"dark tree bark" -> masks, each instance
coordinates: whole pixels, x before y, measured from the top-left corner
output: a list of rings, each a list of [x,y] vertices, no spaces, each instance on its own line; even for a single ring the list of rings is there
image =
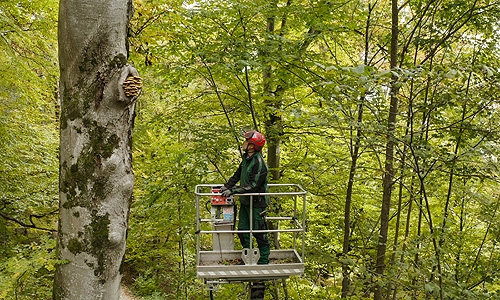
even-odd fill
[[[61,0],[59,16],[59,52],[60,74],[61,116],[60,141],[60,209],[57,252],[58,258],[67,262],[57,266],[52,299],[119,299],[120,294],[121,268],[125,252],[129,210],[134,182],[131,160],[131,149],[135,104],[141,85],[137,72],[127,61],[128,52],[126,43],[128,24],[133,12],[132,0]]]
[[[281,138],[283,129],[282,126],[282,117],[269,109],[270,113],[268,115],[265,123],[265,127],[267,140],[267,162],[270,170],[269,170],[271,177],[271,181],[276,182],[280,180],[280,160]],[[265,96],[269,99],[265,101],[266,108],[276,108],[280,109],[282,105],[281,95],[283,91],[282,87],[276,85],[274,92],[272,87],[273,75],[273,71],[271,65],[266,65],[263,72],[263,87]],[[268,16],[266,30],[270,34],[274,34],[275,26],[275,16]],[[272,5],[277,6],[274,1]]]
[[[381,213],[381,223],[376,261],[376,274],[381,277],[384,275],[389,223],[389,216],[392,190],[394,182],[395,172],[393,164],[394,160],[395,128],[398,109],[398,91],[397,78],[393,75],[390,93],[390,104],[387,128],[387,135],[386,150],[385,167],[383,181],[383,193]],[[390,64],[392,70],[397,66],[398,36],[398,5],[397,0],[392,0],[392,18],[391,41]],[[382,300],[382,288],[380,285],[375,286],[374,300]]]

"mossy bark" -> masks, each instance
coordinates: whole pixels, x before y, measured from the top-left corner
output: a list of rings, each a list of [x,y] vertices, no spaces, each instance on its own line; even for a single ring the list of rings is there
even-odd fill
[[[132,0],[60,0],[59,45],[61,112],[60,145],[60,209],[57,257],[70,262],[57,266],[53,299],[119,299],[120,269],[125,252],[129,210],[134,181],[131,158],[131,145],[136,97],[128,97],[123,93],[122,84],[128,76],[138,76],[137,71],[127,63],[127,53],[126,40],[128,23],[132,14]]]

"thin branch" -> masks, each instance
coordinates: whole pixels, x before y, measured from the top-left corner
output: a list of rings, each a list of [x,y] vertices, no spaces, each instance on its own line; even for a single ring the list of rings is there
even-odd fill
[[[253,104],[252,96],[249,78],[248,65],[245,65],[245,70],[246,84],[251,114],[254,127],[255,130],[259,131],[259,129],[256,118],[255,114],[255,110]],[[246,45],[247,40],[246,31],[246,27],[244,24],[243,17],[240,9],[238,9],[239,17],[240,15],[240,20],[243,30],[244,41]]]
[[[469,283],[470,277],[478,260],[482,250],[486,242],[486,239],[488,235],[493,222],[489,222],[488,226],[485,233],[481,244],[476,254],[474,262],[470,268],[465,284]],[[491,219],[494,220],[499,206],[500,201],[500,197],[499,197],[496,204],[495,209],[493,212]]]
[[[209,66],[203,61],[203,63],[207,70],[209,74],[209,76],[210,82],[215,91],[223,109],[227,120],[229,125],[233,131],[234,136],[236,140],[236,143],[239,144],[238,133],[237,133],[233,124],[229,116],[228,110],[225,105],[218,89],[217,84],[216,84]]]
[[[223,173],[220,170],[216,163],[207,155],[206,158],[207,156],[207,158],[212,164],[216,169],[219,174],[223,179],[226,183],[227,181],[227,180]]]
[[[45,228],[36,226],[31,218],[35,217],[40,218],[47,215],[52,214],[58,211],[57,209],[56,211],[50,212],[43,215],[30,215],[30,220],[31,224],[27,224],[21,221],[7,215],[0,211],[0,217],[4,218],[6,220],[14,222],[22,226],[22,227],[29,228],[46,231],[53,232],[57,232],[57,230],[53,229]]]
[[[446,35],[430,52],[421,62],[421,64],[423,64],[430,58],[435,55],[439,47],[443,44],[449,39],[459,30],[468,23],[470,19],[474,16],[474,11],[481,9],[476,7],[478,0],[475,0],[470,9],[463,14],[456,20],[453,23],[449,29],[448,33]],[[469,15],[459,26],[454,29],[453,29],[461,19],[465,17],[468,13]]]

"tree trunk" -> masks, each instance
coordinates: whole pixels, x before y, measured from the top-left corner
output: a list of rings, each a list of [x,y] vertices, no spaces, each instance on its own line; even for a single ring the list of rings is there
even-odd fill
[[[59,52],[60,74],[61,116],[60,141],[60,207],[57,252],[58,259],[67,262],[57,266],[52,299],[119,299],[120,294],[121,268],[125,252],[129,210],[134,182],[131,161],[131,146],[135,104],[140,88],[140,79],[136,70],[127,63],[127,47],[126,42],[128,23],[133,13],[132,0],[61,0],[59,16]]]
[[[357,161],[359,157],[359,151],[361,146],[363,114],[365,98],[365,93],[363,93],[358,104],[358,115],[355,141],[354,146],[351,152],[351,163],[349,176],[346,193],[346,199],[344,209],[344,229],[343,250],[342,252],[344,260],[347,259],[350,248],[350,229],[351,225],[350,216],[352,200],[352,196],[356,170],[357,170]],[[341,297],[346,298],[348,297],[350,285],[350,266],[344,261],[342,261],[342,286]],[[364,65],[368,65],[369,42],[370,36],[369,32],[371,19],[371,14],[374,8],[375,4],[368,3],[368,16],[365,29]]]
[[[397,77],[393,76],[392,81],[390,95],[390,105],[387,128],[386,156],[385,161],[385,167],[383,181],[383,193],[381,213],[381,223],[376,261],[376,272],[378,276],[382,277],[384,273],[388,233],[391,196],[395,174],[393,163],[394,157],[395,131],[396,119],[398,111],[398,94]],[[397,66],[398,22],[398,5],[397,0],[392,0],[392,18],[391,47],[390,64],[392,70]],[[382,300],[382,287],[378,283],[375,287],[374,300]]]
[[[267,140],[267,161],[269,168],[270,180],[273,182],[278,182],[280,178],[280,158],[281,136],[281,132],[277,132],[276,129],[281,127],[281,118],[272,113],[270,113],[265,123],[265,129]],[[271,64],[265,64],[263,70],[263,89],[264,95],[268,99],[265,101],[266,111],[268,106],[278,105],[281,106],[280,100],[276,98],[279,96],[272,92],[273,70]],[[273,13],[266,18],[266,31],[269,35],[274,34],[276,20]],[[274,244],[275,249],[280,249],[279,233],[276,233],[271,234]],[[276,230],[280,228],[274,222],[267,222],[267,225],[270,230]],[[270,3],[271,7],[275,8],[277,4],[275,0]],[[280,206],[272,208],[277,212],[281,210]],[[285,16],[283,20],[287,18]]]
[[[468,76],[466,88],[465,93],[464,102],[462,106],[462,117],[461,117],[459,130],[453,155],[452,163],[450,169],[448,188],[446,199],[445,206],[443,213],[443,217],[441,229],[441,235],[439,241],[439,245],[441,249],[445,241],[446,231],[446,223],[448,218],[449,212],[449,208],[452,195],[453,191],[453,187],[455,171],[455,167],[456,165],[462,138],[465,131],[465,127],[464,124],[466,120],[467,114],[467,106],[469,97],[470,83],[471,85],[472,70]],[[476,50],[474,49],[472,61],[472,65],[474,65],[476,60]]]
[[[361,125],[363,116],[364,96],[360,99],[360,103],[358,107],[358,125],[355,144],[351,157],[351,164],[346,194],[346,198],[344,212],[344,229],[343,250],[342,252],[344,260],[347,260],[350,247],[350,229],[351,225],[350,216],[352,199],[352,195],[357,164],[357,160],[359,157],[360,141],[362,137]],[[350,267],[348,263],[342,260],[342,287],[341,298],[347,298],[349,292],[350,282]]]
[[[265,123],[265,127],[267,140],[267,161],[269,168],[269,172],[271,176],[271,181],[275,182],[279,181],[280,175],[280,155],[282,128],[282,117],[270,109]],[[267,98],[264,102],[266,106],[266,110],[269,108],[281,108],[282,104],[280,93],[284,88],[276,86],[276,91],[273,91],[272,86],[273,76],[273,72],[271,64],[264,65],[263,74],[263,86],[264,94]],[[274,34],[275,26],[275,16],[273,15],[267,17],[266,31],[269,35]],[[274,7],[277,5],[275,1],[270,4]]]
[[[403,195],[404,183],[403,183],[405,175],[405,160],[406,156],[404,151],[402,154],[400,183],[399,185],[398,206],[396,216],[395,232],[391,260],[390,265],[394,270],[396,267],[396,256],[398,244],[399,236],[400,224],[401,220],[402,208]],[[388,284],[386,299],[390,300],[391,293],[393,288],[392,279]],[[397,285],[394,289],[396,290]]]

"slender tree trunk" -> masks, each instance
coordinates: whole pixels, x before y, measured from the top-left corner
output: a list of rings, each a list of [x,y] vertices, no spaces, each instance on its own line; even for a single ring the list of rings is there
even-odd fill
[[[404,241],[401,253],[400,261],[400,265],[403,265],[405,257],[405,255],[407,247],[407,243],[409,236],[410,233],[411,215],[413,205],[413,201],[415,201],[413,190],[413,185],[414,177],[410,178],[410,197],[408,205],[408,209],[406,217],[406,221],[405,232]],[[393,292],[393,299],[396,300],[397,298],[398,285],[396,285]],[[403,270],[400,269],[398,276],[397,280],[398,279]]]
[[[140,87],[137,71],[127,63],[127,50],[126,41],[128,24],[133,12],[132,0],[61,0],[59,19],[59,47],[61,107],[60,150],[60,210],[58,234],[57,257],[67,263],[57,265],[52,299],[111,299],[119,299],[120,293],[121,269],[125,252],[129,210],[134,182],[131,160],[131,148],[135,103]]]
[[[399,188],[399,192],[398,207],[396,228],[393,249],[393,255],[391,261],[391,265],[394,266],[396,262],[396,254],[399,231],[399,227],[403,197],[402,193],[404,186],[403,182],[405,178],[405,170],[407,155],[409,147],[409,143],[405,143],[402,154],[401,171],[401,176]],[[413,134],[414,113],[413,112],[413,102],[415,97],[414,92],[414,81],[412,81],[410,88],[408,108],[407,112],[408,116],[405,133],[407,137],[410,133]],[[413,190],[410,188],[410,193],[407,216],[406,219],[406,225],[404,241],[407,241],[409,235],[411,216],[412,205],[414,199]],[[404,254],[408,243],[404,242],[400,260],[400,266],[404,261]],[[414,64],[415,66],[418,55],[418,47],[417,45],[414,55]],[[396,284],[393,293],[393,299],[396,299],[398,285]],[[389,300],[391,291],[391,285],[389,282],[387,297]],[[413,178],[410,178],[410,187],[413,188]],[[400,270],[396,279],[399,279],[402,270]],[[402,54],[404,57],[404,50]],[[420,36],[420,30],[418,34]]]
[[[405,169],[404,164],[405,166],[405,155],[403,152],[402,156],[401,169],[401,176],[400,183],[398,189],[399,189],[398,200],[398,207],[396,215],[395,233],[394,238],[393,247],[390,267],[394,268],[396,260],[396,254],[399,236],[399,232],[401,215],[402,208],[403,194],[403,181]],[[387,290],[386,299],[389,300],[390,298],[392,287],[392,283],[389,281]]]
[[[417,226],[417,233],[416,237],[417,241],[415,254],[414,258],[414,262],[415,266],[419,266],[419,258],[421,243],[420,241],[422,233],[422,225],[423,211],[422,206],[423,208],[423,202],[421,193],[419,190],[419,200],[418,204],[419,208],[419,212]]]
[[[281,126],[281,118],[272,113],[270,113],[265,123],[265,127],[267,142],[267,161],[271,177],[270,179],[275,182],[279,181],[280,175],[279,166],[280,168],[280,157],[281,133],[279,129]],[[272,91],[273,73],[272,65],[269,63],[264,63],[263,74],[263,90],[265,99],[266,111],[269,106],[281,105],[280,101],[276,99],[277,95]],[[274,34],[276,18],[274,15],[268,15],[266,22],[266,32],[270,35]],[[278,233],[273,233],[272,236],[275,249],[280,249],[279,237]],[[268,221],[267,225],[270,230],[276,230],[279,228],[273,223]],[[266,53],[262,55],[264,60],[268,60],[270,53]],[[269,5],[275,8],[277,4],[276,1],[272,1]],[[279,212],[281,207],[273,207],[273,209]]]
[[[453,155],[452,164],[450,168],[450,172],[449,179],[447,195],[444,209],[443,214],[443,219],[440,238],[439,243],[441,249],[445,241],[446,228],[446,224],[449,213],[449,207],[453,190],[453,186],[455,171],[456,162],[459,155],[459,150],[463,134],[465,130],[464,125],[467,113],[467,104],[469,96],[470,82],[471,82],[472,72],[470,72],[467,80],[467,84],[465,93],[464,102],[462,106],[462,116],[460,122],[460,127]],[[474,52],[471,65],[474,65],[476,58],[476,51]]]
[[[376,265],[376,273],[379,277],[383,277],[385,269],[385,261],[388,235],[389,219],[391,197],[395,173],[393,164],[394,158],[395,131],[396,119],[398,111],[398,94],[399,90],[397,84],[397,78],[393,75],[390,94],[390,105],[387,128],[387,136],[385,166],[383,181],[383,193],[381,213],[381,223],[379,239],[377,250]],[[392,18],[390,63],[391,69],[397,67],[398,23],[398,5],[397,0],[392,0]],[[374,300],[381,300],[383,296],[381,285],[377,284],[375,287]]]
[[[360,103],[358,109],[358,124],[356,138],[354,148],[351,155],[351,164],[348,183],[347,187],[344,214],[344,230],[343,249],[342,253],[344,259],[346,259],[349,251],[350,245],[350,229],[351,225],[350,216],[351,209],[352,195],[355,174],[357,166],[357,160],[359,156],[360,142],[362,137],[361,128],[360,129],[363,115],[364,96],[360,99]],[[347,262],[342,262],[342,273],[343,277],[342,284],[342,298],[346,298],[348,296],[350,283],[350,268]]]
[[[478,248],[476,254],[474,261],[470,266],[470,267],[462,292],[463,293],[468,284],[469,281],[472,274],[477,267],[478,269],[477,263],[481,254],[482,251],[487,241],[487,237],[492,226],[494,221],[496,224],[496,214],[498,210],[500,202],[500,197],[497,197],[497,202],[491,216],[491,220],[488,224],[481,243]]]
[[[423,191],[421,186],[418,195],[419,200],[418,205],[419,211],[417,227],[417,235],[416,237],[417,241],[415,254],[414,258],[414,262],[415,266],[419,266],[421,243],[420,239],[422,234],[422,223],[424,214],[423,207]],[[428,120],[429,116],[424,113],[422,117],[421,132],[424,132],[424,137],[420,138],[427,141],[428,137],[429,128],[429,124]],[[412,123],[411,130],[411,138],[410,145],[411,145],[410,149],[413,149],[414,139],[414,129]],[[416,173],[420,172],[419,171],[418,167],[420,163],[419,161],[419,157],[414,155],[414,163],[417,168]],[[424,105],[427,103],[429,87],[429,80],[426,89],[426,93],[424,99]],[[415,284],[415,278],[412,282],[412,284]]]
[[[416,249],[414,258],[414,262],[415,266],[419,267],[420,256],[422,227],[423,213],[423,192],[421,187],[418,193],[419,200],[418,205],[419,211],[417,229],[417,237],[416,235],[417,242],[415,247]],[[424,111],[422,115],[421,127],[418,132],[422,133],[420,136],[420,143],[427,142],[429,135],[430,120],[431,110],[427,113]],[[429,94],[431,83],[430,77],[428,77],[426,85],[424,99],[424,103],[423,107],[427,107],[428,105]],[[410,148],[412,151],[415,143],[415,135],[414,125],[412,121],[410,128],[411,132]],[[419,157],[414,155],[414,164],[418,167],[420,163],[419,161]],[[432,57],[430,61],[429,69],[432,70],[433,66],[433,61],[434,57]],[[415,278],[412,280],[412,284],[415,284],[416,279]],[[419,53],[415,52],[415,56]]]
[[[417,172],[420,181],[423,199],[425,200],[425,205],[427,213],[427,219],[429,226],[430,234],[432,241],[436,258],[437,267],[438,273],[439,291],[440,299],[443,300],[444,296],[443,291],[443,276],[441,264],[440,251],[438,246],[438,242],[434,234],[435,232],[429,201],[425,187],[425,177],[421,175],[424,172],[417,167]]]
[[[415,197],[413,188],[414,186],[414,175],[410,179],[410,194],[408,204],[408,209],[406,217],[406,224],[404,240],[400,260],[400,266],[404,262],[407,243],[409,237],[411,224],[411,216],[413,204]],[[414,100],[416,96],[414,90],[414,82],[412,79],[410,87],[409,100],[407,114],[407,121],[405,133],[405,136],[411,135],[411,141],[413,141],[414,131],[413,132],[414,120]],[[429,3],[423,11],[417,24],[412,31],[403,48],[401,54],[400,67],[403,67],[404,57],[407,52],[409,43],[413,40],[414,33],[417,33],[417,38],[419,38],[421,33],[421,25],[425,15],[425,13],[430,5]],[[397,224],[399,224],[399,221],[401,212],[403,181],[408,150],[411,144],[405,143],[403,153],[402,153],[400,190],[398,206],[398,217]],[[399,230],[399,226],[397,225],[394,243],[393,250],[392,265],[395,265],[395,258],[397,247],[397,241]],[[413,65],[416,66],[419,52],[419,47],[417,43],[413,57]],[[396,284],[393,293],[393,299],[396,299],[397,295],[398,285]],[[391,284],[389,284],[387,296],[389,300],[391,289]],[[400,268],[396,281],[400,278],[402,271]],[[421,215],[419,215],[419,232],[420,234]]]
[[[277,182],[279,180],[280,176],[281,138],[283,129],[282,126],[282,120],[281,116],[270,110],[265,125],[267,142],[267,160],[271,176],[271,181]],[[283,93],[283,88],[278,86],[275,87],[276,91],[273,91],[273,73],[272,66],[269,64],[264,67],[263,76],[264,83],[263,81],[264,94],[267,99],[265,102],[266,110],[269,108],[282,108],[281,94]],[[275,17],[270,15],[267,19],[267,32],[270,34],[274,34],[275,26]]]
[[[459,242],[458,251],[456,251],[455,260],[455,279],[458,283],[461,277],[461,254],[463,246],[462,242]],[[460,236],[460,240],[463,240],[464,227],[465,223],[465,205],[467,197],[466,196],[462,196],[460,208],[460,219],[459,228]],[[463,185],[463,189],[465,189],[466,183],[466,179],[464,179]]]
[[[428,198],[426,192],[425,178],[436,161],[435,161],[429,166],[429,170],[425,170],[420,167],[426,164],[419,164],[419,156],[415,154],[415,149],[413,146],[413,134],[412,136],[412,147],[410,148],[415,161],[415,171],[419,179],[420,187],[420,211],[419,218],[418,237],[421,233],[422,217],[424,213],[423,210],[424,200],[427,214],[426,219],[428,222],[437,263],[438,276],[440,292],[440,299],[443,299],[443,277],[441,265],[440,253],[437,240],[434,234],[435,231],[433,223],[431,211]],[[426,115],[424,112],[422,119],[421,132],[423,132],[422,139],[427,143],[429,136],[431,110]],[[430,82],[432,81],[428,77],[424,100],[425,107],[429,98]],[[419,256],[418,256],[420,245],[420,240],[417,246],[417,252],[415,256],[415,265],[418,265]],[[434,57],[431,57],[429,69],[432,70]],[[434,272],[431,276],[431,281],[433,280]]]
[[[365,97],[364,93],[360,98],[358,106],[358,113],[356,131],[356,135],[354,145],[351,149],[351,164],[346,193],[346,198],[344,212],[344,230],[343,249],[342,253],[344,259],[346,259],[350,248],[350,231],[351,223],[350,218],[352,197],[355,175],[357,167],[357,161],[359,157],[359,153],[362,135],[362,125]],[[350,267],[344,260],[342,263],[342,288],[341,297],[345,298],[348,296],[350,284]],[[364,65],[368,64],[369,42],[369,33],[371,16],[374,6],[369,2],[368,10],[368,14],[365,31],[365,48]]]
[[[429,166],[429,170],[425,170],[420,167],[425,164],[419,164],[418,155],[416,155],[414,147],[410,147],[415,161],[415,171],[418,177],[420,185],[420,209],[418,231],[418,235],[420,237],[423,211],[424,200],[427,214],[427,218],[430,234],[434,249],[437,264],[438,276],[440,291],[440,299],[442,300],[444,296],[443,291],[443,276],[441,264],[440,251],[438,246],[438,242],[434,234],[435,233],[430,206],[426,191],[425,179],[430,169],[432,169],[436,161],[435,161]],[[427,142],[429,133],[429,127],[430,111],[427,116],[424,113],[422,124],[422,130],[426,136],[424,138]],[[417,251],[415,257],[415,265],[418,265],[420,242],[420,240],[417,245]],[[426,91],[425,100],[427,100],[429,87],[429,82]],[[431,281],[433,280],[434,272],[431,276]]]
[[[178,254],[180,258],[179,265],[179,272],[181,275],[181,280],[178,280],[178,290],[183,290],[185,299],[188,299],[188,294],[186,278],[187,278],[186,273],[186,260],[184,248],[184,240],[183,238],[185,233],[184,230],[184,214],[182,210],[184,202],[182,198],[178,196],[177,209],[178,221],[179,250]],[[186,194],[189,194],[189,191],[186,185],[184,188]]]

